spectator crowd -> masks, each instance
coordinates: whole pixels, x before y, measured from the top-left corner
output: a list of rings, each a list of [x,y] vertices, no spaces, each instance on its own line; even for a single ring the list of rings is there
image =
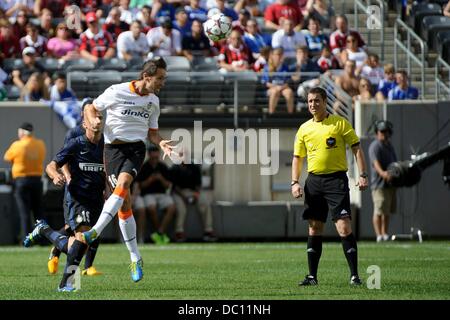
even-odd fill
[[[266,89],[270,114],[275,112],[280,97],[284,96],[289,114],[294,112],[295,94],[301,102],[309,88],[318,84],[318,75],[327,72],[339,87],[355,100],[375,100],[418,99],[417,89],[409,86],[408,74],[401,70],[394,70],[391,64],[382,65],[377,55],[370,52],[363,38],[357,31],[349,29],[346,15],[337,15],[329,0],[236,0],[232,1],[210,0],[9,0],[0,2],[0,99],[7,99],[6,86],[20,91],[20,101],[38,101],[42,99],[56,99],[63,100],[76,99],[76,94],[66,88],[64,74],[53,75],[47,69],[46,62],[55,58],[61,64],[76,60],[84,59],[98,65],[103,61],[116,58],[126,61],[143,61],[154,56],[185,56],[193,66],[207,57],[214,57],[219,71],[223,73],[249,71],[260,73],[263,85]],[[211,10],[219,11],[230,17],[233,22],[233,31],[228,39],[213,44],[203,33],[203,24]]]

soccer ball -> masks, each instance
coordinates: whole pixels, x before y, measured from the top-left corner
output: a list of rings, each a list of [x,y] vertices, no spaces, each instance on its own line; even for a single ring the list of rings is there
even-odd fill
[[[220,40],[225,39],[231,34],[232,28],[232,22],[230,18],[221,13],[218,13],[213,15],[204,23],[204,27],[205,33],[210,40],[216,42]]]

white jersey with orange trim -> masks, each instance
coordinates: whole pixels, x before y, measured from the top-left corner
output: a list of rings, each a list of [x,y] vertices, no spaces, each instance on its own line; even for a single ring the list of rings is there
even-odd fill
[[[158,130],[158,119],[160,114],[159,99],[155,94],[139,95],[136,91],[134,81],[109,86],[93,103],[96,109],[100,111],[106,110],[106,119],[104,133],[105,143],[110,143],[116,140],[127,142],[145,141],[147,137],[149,129],[154,130]]]

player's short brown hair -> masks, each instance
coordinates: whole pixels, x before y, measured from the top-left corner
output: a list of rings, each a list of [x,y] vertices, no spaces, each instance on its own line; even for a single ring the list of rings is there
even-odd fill
[[[321,96],[322,100],[326,101],[327,97],[327,93],[326,92],[323,88],[319,87],[313,87],[308,91],[308,95],[311,94],[319,94]]]
[[[143,68],[140,75],[140,80],[142,80],[145,74],[149,76],[152,76],[156,74],[157,70],[158,69],[162,69],[166,70],[167,66],[166,61],[161,57],[158,56],[151,59],[144,63]]]

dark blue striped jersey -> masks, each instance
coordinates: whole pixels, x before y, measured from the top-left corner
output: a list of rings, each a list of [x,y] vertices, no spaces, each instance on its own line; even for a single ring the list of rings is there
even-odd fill
[[[103,135],[98,144],[94,144],[89,141],[85,134],[71,139],[66,142],[63,147],[56,155],[54,160],[60,168],[67,163],[71,176],[71,180],[68,186],[68,190],[74,198],[81,197],[87,200],[99,201],[103,201],[103,193],[105,186],[105,176],[103,162],[103,156],[104,142]]]

